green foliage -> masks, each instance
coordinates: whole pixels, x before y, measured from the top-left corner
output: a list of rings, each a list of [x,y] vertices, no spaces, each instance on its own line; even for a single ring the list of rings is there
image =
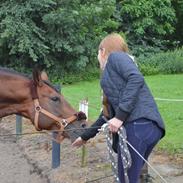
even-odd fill
[[[47,29],[47,40],[52,52],[54,52],[58,60],[63,63],[64,69],[68,71],[73,70],[81,70],[87,67],[88,64],[96,60],[96,53],[99,42],[102,36],[106,34],[105,30],[110,29],[115,30],[118,25],[114,20],[110,18],[114,10],[115,10],[114,1],[110,1],[106,4],[104,0],[97,1],[84,1],[76,0],[78,1],[73,0],[68,3],[68,1],[62,1],[58,3],[58,8],[43,17],[43,22]]]
[[[120,32],[126,39],[134,55],[148,57],[153,53],[157,53],[166,48],[176,44],[174,41],[169,41],[170,37],[174,30],[174,25],[176,22],[174,8],[178,17],[178,26],[182,26],[180,17],[182,16],[182,0],[177,1],[172,0],[173,8],[170,0],[136,0],[132,1],[128,0],[108,0],[107,2],[104,0],[64,0],[60,1],[56,0],[2,0],[0,6],[0,58],[2,66],[12,67],[21,72],[30,72],[33,66],[38,63],[42,67],[50,74],[53,80],[63,79],[66,83],[77,80],[94,78],[98,77],[97,66],[97,54],[98,44],[105,35],[111,32]],[[151,67],[151,74],[159,72]],[[183,31],[179,30],[178,33],[182,34]],[[141,68],[146,71],[146,66]]]
[[[14,60],[21,60],[21,57],[27,61],[30,59],[37,62],[39,58],[44,58],[49,51],[49,47],[45,43],[44,30],[38,25],[42,22],[38,19],[45,13],[50,9],[54,2],[50,0],[43,0],[37,1],[33,0],[21,1],[12,1],[8,0],[1,4],[0,11],[0,31],[1,35],[0,40],[0,46],[6,48],[9,55],[9,58],[7,64],[8,64]]]
[[[173,35],[175,39],[179,42],[180,42],[180,45],[183,45],[183,38],[182,40],[183,36],[183,0],[171,0],[176,13],[177,21],[175,27],[175,33]]]
[[[140,56],[138,59],[138,64],[142,73],[145,75],[164,74],[168,74],[183,73],[183,48],[181,49],[177,49],[173,51],[164,52],[156,54],[153,55],[148,57]]]
[[[52,70],[48,70],[49,72],[48,73],[50,80],[54,83],[70,84],[72,83],[79,82],[84,80],[87,81],[91,81],[95,79],[98,79],[100,77],[100,73],[99,68],[93,67],[88,67],[87,69],[80,72],[74,71],[69,73],[65,71],[61,72],[60,71],[58,68],[53,74]]]
[[[128,0],[118,1],[118,10],[120,14],[121,18],[121,28],[126,34],[128,38],[128,43],[134,54],[138,56],[141,54],[146,54],[148,50],[148,52],[154,53],[153,47],[161,49],[173,42],[169,42],[165,41],[166,37],[174,32],[174,24],[176,20],[174,9],[172,8],[170,0],[132,0],[134,1]]]
[[[1,64],[9,67],[21,68],[31,68],[36,63],[52,70],[54,76],[59,68],[59,73],[69,72],[69,73],[82,71],[88,67],[88,65],[96,66],[96,54],[98,45],[101,38],[102,37],[107,34],[107,30],[113,31],[118,27],[118,23],[112,18],[112,15],[115,10],[115,0],[109,0],[107,3],[103,0],[98,1],[94,0],[90,1],[72,0],[64,0],[60,1],[54,0],[19,0],[21,1],[13,0],[8,0],[1,3],[0,10],[0,59],[3,60]]]

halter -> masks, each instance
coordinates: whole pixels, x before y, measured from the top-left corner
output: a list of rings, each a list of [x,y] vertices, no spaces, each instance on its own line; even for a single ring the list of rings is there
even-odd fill
[[[37,92],[37,88],[35,83],[32,79],[31,84],[31,90],[32,98],[34,102],[35,115],[34,119],[34,123],[36,130],[40,131],[41,129],[39,127],[39,114],[42,113],[52,119],[56,121],[53,122],[59,127],[59,130],[64,131],[65,127],[77,120],[84,120],[86,119],[86,115],[82,112],[75,113],[75,114],[70,117],[65,119],[66,118],[61,118],[56,116],[48,111],[44,109],[40,106],[38,98],[39,98]]]

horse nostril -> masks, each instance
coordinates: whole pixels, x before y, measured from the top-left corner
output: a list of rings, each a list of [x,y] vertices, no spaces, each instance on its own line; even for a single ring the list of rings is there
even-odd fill
[[[80,125],[82,126],[80,127],[85,128],[86,126],[86,124],[84,123]]]

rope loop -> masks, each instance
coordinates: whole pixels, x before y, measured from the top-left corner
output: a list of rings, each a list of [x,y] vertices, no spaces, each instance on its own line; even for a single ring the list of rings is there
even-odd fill
[[[124,127],[123,126],[118,130],[119,140],[119,146],[121,154],[123,166],[124,169],[125,183],[129,183],[129,180],[127,172],[128,170],[131,166],[132,162],[129,150],[128,149],[126,138],[127,138],[126,133],[126,131]],[[100,132],[101,131],[103,131],[105,135],[107,143],[107,147],[112,167],[112,171],[113,171],[116,183],[120,183],[120,181],[118,175],[118,170],[117,161],[116,163],[114,152],[112,146],[111,134],[108,127],[108,123],[105,123],[101,128]]]

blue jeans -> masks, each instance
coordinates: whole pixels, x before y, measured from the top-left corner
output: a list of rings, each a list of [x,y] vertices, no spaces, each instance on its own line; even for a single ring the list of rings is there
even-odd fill
[[[126,123],[125,126],[126,131],[127,135],[127,139],[130,144],[147,160],[153,148],[158,142],[162,136],[162,130],[153,122],[147,119],[143,118],[132,122]],[[128,146],[131,156],[132,160],[132,164],[129,170],[128,171],[129,182],[132,183],[138,183],[139,178],[141,170],[144,164],[144,162],[139,156],[132,148]],[[120,183],[125,183],[124,176],[124,171],[121,157],[120,152],[118,146],[118,176],[119,174]]]

